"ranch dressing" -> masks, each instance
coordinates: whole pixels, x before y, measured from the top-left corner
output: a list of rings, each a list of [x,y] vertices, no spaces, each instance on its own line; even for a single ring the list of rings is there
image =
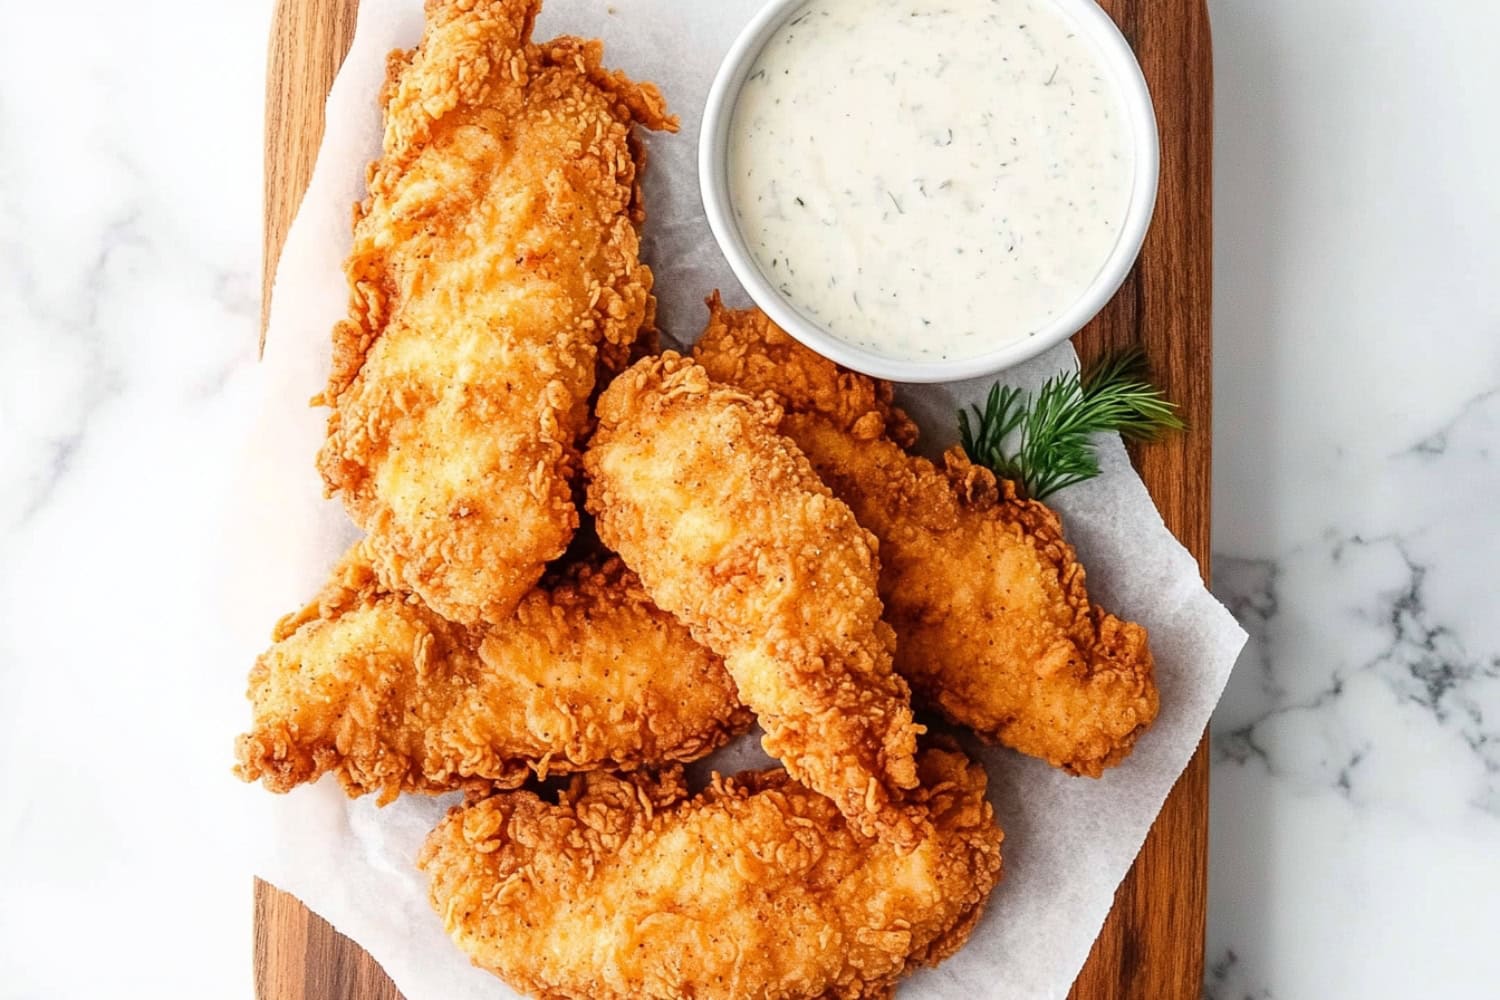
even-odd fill
[[[741,233],[765,276],[798,311],[842,340],[891,358],[956,359],[975,356],[1034,333],[1078,300],[1100,271],[1119,237],[1133,183],[1133,149],[1120,98],[1091,41],[1047,0],[811,0],[772,36],[754,65],[736,104],[729,140],[729,191]]]

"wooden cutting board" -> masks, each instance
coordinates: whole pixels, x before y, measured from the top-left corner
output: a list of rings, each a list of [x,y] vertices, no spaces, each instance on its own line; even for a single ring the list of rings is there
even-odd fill
[[[1155,100],[1162,139],[1160,192],[1155,220],[1136,271],[1101,317],[1074,339],[1085,359],[1115,345],[1142,344],[1170,397],[1180,402],[1192,432],[1131,453],[1168,526],[1197,558],[1206,580],[1209,574],[1211,402],[1211,246],[1212,68],[1209,25],[1204,0],[1101,0],[1135,47]],[[1201,992],[1206,911],[1208,768],[1205,746],[1200,744],[1117,894],[1115,906],[1071,995],[1076,1000],[1195,1000]],[[311,173],[323,129],[324,99],[352,39],[358,0],[278,0],[270,39],[266,115],[263,302],[268,304],[276,260]],[[287,894],[256,881],[254,963],[260,1000],[399,1000],[400,995],[374,960]]]

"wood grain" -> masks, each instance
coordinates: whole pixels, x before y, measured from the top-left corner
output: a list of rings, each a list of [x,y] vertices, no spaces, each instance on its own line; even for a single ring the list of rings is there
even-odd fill
[[[265,131],[261,348],[264,344],[274,275],[282,247],[312,174],[324,128],[325,99],[353,39],[359,0],[276,0],[268,49]],[[403,1000],[383,970],[370,956],[291,896],[258,879],[254,883],[254,972],[257,997],[267,1000]]]
[[[1109,347],[1143,344],[1158,380],[1182,407],[1191,432],[1131,452],[1137,467],[1170,530],[1198,560],[1203,578],[1208,581],[1211,511],[1212,61],[1210,29],[1204,0],[1103,0],[1102,5],[1115,19],[1135,48],[1153,95],[1161,136],[1161,179],[1155,217],[1136,272],[1100,318],[1074,340],[1085,359]],[[1114,907],[1073,990],[1072,999],[1187,1000],[1201,996],[1207,903],[1208,761],[1205,741],[1201,744],[1165,804],[1135,864],[1117,892]]]
[[[263,349],[276,264],[284,240],[310,180],[324,129],[325,99],[354,36],[358,0],[277,0],[274,10],[268,52],[265,122],[263,257],[262,280],[261,345]]]
[[[1170,396],[1181,403],[1192,432],[1132,451],[1132,457],[1170,529],[1197,558],[1206,580],[1209,572],[1211,405],[1211,237],[1212,69],[1209,26],[1204,0],[1101,0],[1136,48],[1154,97],[1162,136],[1161,185],[1155,220],[1137,269],[1109,307],[1074,342],[1085,359],[1111,347],[1141,343]],[[1201,993],[1206,912],[1208,767],[1205,747],[1201,744],[1158,817],[1070,996],[1075,1000],[1195,1000]],[[276,260],[310,176],[323,129],[324,98],[352,39],[358,0],[278,0],[270,45],[267,87],[262,338]],[[401,1000],[393,985],[372,958],[291,897],[258,880],[255,886],[255,976],[260,1000]]]

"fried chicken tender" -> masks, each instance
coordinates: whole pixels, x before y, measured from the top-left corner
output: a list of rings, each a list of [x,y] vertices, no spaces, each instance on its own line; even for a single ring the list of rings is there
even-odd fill
[[[858,833],[883,835],[908,848],[926,833],[920,812],[902,803],[902,791],[917,785],[913,755],[920,727],[912,723],[908,685],[892,671],[893,632],[881,619],[875,542],[824,486],[797,448],[775,431],[780,409],[732,389],[711,384],[702,368],[670,352],[641,362],[615,379],[597,403],[598,429],[585,455],[589,509],[596,517],[600,538],[638,573],[651,599],[686,623],[698,640],[721,654],[744,702],[754,710],[765,732],[764,748],[784,763],[793,778],[832,798]]]
[[[758,310],[727,311],[716,294],[709,301],[711,321],[693,353],[712,379],[757,394],[768,394],[787,410],[779,428],[804,451],[823,480],[880,542],[880,595],[897,636],[896,667],[921,700],[985,737],[1079,775],[1096,776],[1123,759],[1158,713],[1159,701],[1145,629],[1101,610],[1089,600],[1083,568],[1064,538],[1058,516],[1041,503],[1019,498],[1013,485],[970,463],[960,447],[948,450],[942,468],[903,449],[916,441],[916,426],[894,404],[890,385],[844,370],[794,341]]]
[[[897,980],[912,969],[947,958],[967,940],[1001,871],[1001,835],[984,795],[986,773],[961,754],[929,749],[918,758],[922,789],[913,795],[930,813],[934,832],[912,854],[855,834],[829,800],[804,788],[779,769],[719,779],[699,795],[688,797],[679,768],[624,777],[596,773],[575,778],[555,806],[528,792],[502,793],[453,810],[425,843],[418,865],[431,876],[430,899],[459,946],[478,964],[530,996],[595,1000],[709,1000],[891,997]]]
[[[274,646],[259,658],[249,677],[254,726],[237,741],[238,775],[280,793],[332,771],[351,796],[376,792],[384,803],[403,791],[435,793],[461,787],[517,786],[529,775],[691,760],[707,754],[749,727],[751,720],[719,658],[698,645],[675,619],[652,606],[634,577],[619,561],[572,567],[556,583],[530,591],[507,624],[488,628],[467,628],[446,621],[410,597],[393,594],[378,583],[361,547],[356,545],[312,604],[278,623]]]
[[[569,488],[601,353],[622,363],[635,337],[653,324],[652,274],[639,260],[637,227],[642,220],[633,125],[675,130],[656,88],[601,69],[601,43],[566,37],[537,45],[528,41],[540,0],[428,0],[426,32],[418,49],[392,54],[382,96],[385,124],[382,156],[368,169],[368,196],[356,210],[352,251],[346,263],[351,315],[333,330],[333,364],[326,391],[316,400],[333,408],[318,465],[330,494],[337,493],[367,537],[377,568],[391,589],[414,592],[443,616],[464,624],[502,622],[566,546],[579,521]]]

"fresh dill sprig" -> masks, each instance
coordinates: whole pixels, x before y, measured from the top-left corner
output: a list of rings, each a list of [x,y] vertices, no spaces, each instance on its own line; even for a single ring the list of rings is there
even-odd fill
[[[1176,407],[1149,381],[1146,359],[1139,347],[1106,356],[1081,371],[1059,373],[1046,381],[1033,397],[1019,389],[995,383],[983,408],[972,406],[978,427],[971,426],[968,413],[959,410],[961,442],[971,461],[989,468],[998,476],[1014,481],[1032,499],[1041,500],[1065,488],[1095,477],[1100,471],[1092,435],[1113,430],[1130,440],[1153,441],[1166,432],[1185,429]]]

